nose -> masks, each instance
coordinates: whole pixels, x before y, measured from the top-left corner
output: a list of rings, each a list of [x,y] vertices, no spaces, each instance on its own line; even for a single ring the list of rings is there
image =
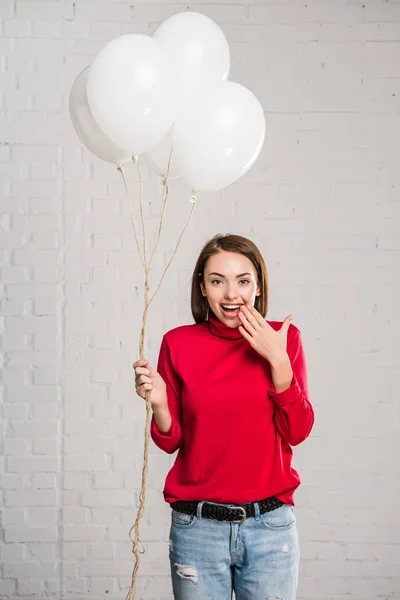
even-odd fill
[[[237,300],[239,296],[238,295],[236,290],[233,285],[229,285],[225,288],[224,297],[225,299],[230,301]]]

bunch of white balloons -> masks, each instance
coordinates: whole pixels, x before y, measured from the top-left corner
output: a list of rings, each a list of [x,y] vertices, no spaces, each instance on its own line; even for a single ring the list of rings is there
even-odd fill
[[[152,37],[139,34],[123,35],[109,42],[99,53],[92,64],[80,73],[73,84],[70,96],[70,114],[75,130],[86,147],[99,158],[120,166],[135,156],[144,154],[153,169],[163,176],[167,174],[170,153],[172,149],[169,177],[181,176],[194,191],[216,191],[232,183],[248,171],[259,155],[265,138],[265,119],[261,104],[252,92],[240,84],[228,80],[230,65],[230,53],[228,43],[220,27],[210,18],[196,12],[183,12],[173,15],[161,24]]]

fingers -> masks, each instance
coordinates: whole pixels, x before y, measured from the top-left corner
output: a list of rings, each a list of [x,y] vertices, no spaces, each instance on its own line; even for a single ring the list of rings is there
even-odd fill
[[[145,375],[150,376],[151,374],[151,370],[147,368],[141,367],[137,367],[136,366],[135,371],[136,376],[141,375]]]
[[[148,383],[151,384],[153,383],[151,378],[149,376],[143,375],[141,375],[137,377],[136,383],[140,385],[144,383]]]
[[[148,391],[152,391],[153,387],[153,385],[148,383],[145,383],[141,385],[136,387],[136,392],[141,398],[145,399],[146,397],[146,392]]]
[[[140,360],[133,363],[133,364],[136,380],[138,376],[138,375],[143,374],[149,376],[154,376],[156,373],[147,360]]]
[[[147,370],[151,376],[156,375],[156,371],[153,369],[148,360],[139,360],[134,363],[133,362],[133,367],[136,373],[138,372],[143,373]]]
[[[252,306],[248,303],[242,298],[244,304],[241,308],[241,310],[251,324],[255,327],[258,325],[263,326],[265,325],[265,320],[260,313],[256,310],[254,306]]]
[[[148,360],[142,359],[133,363],[133,366],[135,374],[135,384],[136,392],[141,398],[146,399],[146,393],[152,391],[157,388],[160,379],[158,373],[151,366]]]
[[[250,331],[256,329],[257,329],[260,324],[258,320],[254,314],[250,311],[248,307],[243,305],[240,310],[239,313],[239,317],[242,321],[243,324],[249,332]]]
[[[145,359],[141,359],[132,364],[134,369],[135,369],[138,367],[145,367],[149,365],[149,361]]]
[[[280,331],[285,331],[283,332],[287,333],[291,320],[292,322],[293,317],[292,313],[285,318],[285,319],[282,324]]]
[[[138,393],[143,390],[143,391],[150,390],[150,391],[153,389],[153,385],[150,383],[143,383],[143,384],[137,387]],[[142,395],[141,393],[138,395]],[[143,394],[144,396],[144,393]]]
[[[249,343],[252,343],[253,339],[251,335],[247,332],[243,325],[240,325],[238,329],[245,339],[247,339]]]

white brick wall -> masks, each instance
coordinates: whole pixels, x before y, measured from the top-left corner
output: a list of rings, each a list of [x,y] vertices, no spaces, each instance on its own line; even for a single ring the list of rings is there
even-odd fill
[[[304,482],[297,495],[297,511],[302,543],[302,566],[298,600],[366,600],[400,598],[399,435],[400,197],[400,2],[396,0],[322,0],[196,1],[189,6],[214,18],[228,35],[232,56],[231,78],[255,90],[267,113],[267,141],[259,161],[244,179],[217,195],[201,195],[192,225],[150,316],[148,354],[154,362],[163,331],[189,321],[189,280],[195,257],[205,240],[218,231],[240,233],[253,238],[265,254],[271,278],[271,318],[282,318],[291,311],[302,331],[308,357],[311,392],[317,419],[311,439],[296,450],[296,462]],[[114,168],[95,159],[80,145],[67,116],[68,94],[73,80],[109,39],[128,32],[152,33],[159,22],[175,12],[189,8],[187,2],[107,0],[0,0],[0,176],[2,180],[0,319],[2,362],[0,598],[27,600],[47,597],[96,600],[125,598],[133,563],[127,533],[135,517],[140,478],[144,416],[143,403],[134,395],[131,362],[137,355],[142,277],[135,249],[123,187]],[[146,548],[138,586],[138,599],[171,599],[167,560],[168,510],[160,495],[170,458],[151,446],[148,505],[141,531]],[[165,265],[189,208],[187,188],[175,182],[171,186],[171,209],[155,271]],[[148,224],[154,223],[159,187],[144,166]]]

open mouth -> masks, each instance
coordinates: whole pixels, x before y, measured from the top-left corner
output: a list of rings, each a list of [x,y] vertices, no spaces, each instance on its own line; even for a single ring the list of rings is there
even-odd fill
[[[221,304],[221,309],[224,315],[230,318],[238,316],[240,308],[243,305],[239,304]]]

